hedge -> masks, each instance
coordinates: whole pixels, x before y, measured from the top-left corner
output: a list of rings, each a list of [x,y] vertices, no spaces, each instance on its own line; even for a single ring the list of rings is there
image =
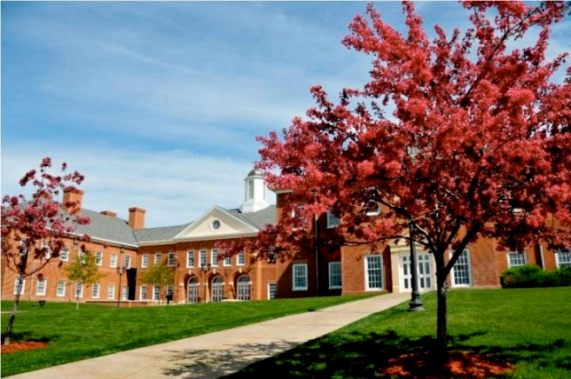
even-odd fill
[[[563,267],[559,269],[550,271],[546,271],[538,266],[532,265],[526,265],[508,269],[501,274],[501,284],[503,288],[519,288],[544,287],[571,286],[571,268]]]

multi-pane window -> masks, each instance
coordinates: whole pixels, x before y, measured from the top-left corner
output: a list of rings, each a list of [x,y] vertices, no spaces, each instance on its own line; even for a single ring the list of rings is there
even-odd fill
[[[153,300],[160,300],[160,287],[159,285],[155,285],[154,287],[153,285]]]
[[[84,288],[83,283],[81,283],[77,282],[75,285],[75,297],[78,298],[82,298],[83,296],[83,292]]]
[[[514,267],[521,266],[525,265],[525,254],[522,252],[517,252],[512,251],[508,252],[508,259],[509,267]]]
[[[155,265],[159,265],[161,263],[162,255],[161,253],[155,253],[154,259],[154,263]]]
[[[366,257],[365,263],[366,267],[366,289],[371,290],[383,289],[382,264],[382,257],[379,255],[372,255]]]
[[[560,251],[556,253],[556,260],[557,266],[558,268],[565,267],[571,268],[571,250],[567,250],[569,251]]]
[[[337,227],[340,223],[340,219],[333,214],[331,210],[330,210],[328,211],[327,212],[327,227],[328,229]]]
[[[97,283],[96,283],[92,285],[92,292],[91,297],[94,298],[99,298],[100,296],[100,285]]]
[[[123,286],[121,292],[121,299],[123,300],[127,300],[128,298],[128,286]]]
[[[166,294],[169,295],[173,296],[174,294],[174,286],[172,285],[167,285],[166,290]]]
[[[328,266],[329,272],[329,289],[338,289],[342,287],[341,263],[342,262],[329,262]]]
[[[468,286],[471,284],[470,271],[471,273],[470,260],[470,254],[468,249],[465,249],[460,255],[454,265],[452,269],[452,282],[454,286]]]
[[[276,283],[269,283],[268,286],[268,300],[276,299],[277,285]]]
[[[149,255],[147,254],[143,254],[141,260],[141,267],[143,268],[147,268],[149,264]]]
[[[45,296],[46,294],[47,280],[43,278],[38,278],[36,286],[36,295],[41,296]]]
[[[229,255],[225,255],[223,263],[224,266],[231,266],[232,264],[232,257]]]
[[[168,254],[167,265],[170,267],[174,267],[176,263],[176,257],[174,252],[169,252]]]
[[[187,268],[189,268],[194,267],[195,253],[193,250],[191,250],[187,252]]]
[[[127,255],[125,256],[124,257],[124,266],[126,269],[130,269],[131,267],[131,256]]]
[[[240,300],[250,300],[250,280],[248,276],[246,275],[241,275],[237,281],[237,299]]]
[[[144,285],[140,287],[140,300],[146,300],[147,298],[147,286]]]
[[[102,266],[103,260],[103,253],[101,251],[97,251],[95,254],[95,261],[97,266]]]
[[[60,254],[60,260],[63,261],[67,262],[69,259],[69,249],[66,247],[65,247],[61,249]]]
[[[202,267],[206,266],[207,260],[207,251],[205,249],[201,249],[203,250],[200,250],[200,267]]]
[[[109,284],[107,288],[107,299],[111,300],[115,299],[115,285],[113,284]]]
[[[212,249],[211,252],[211,265],[214,266],[218,266],[219,256],[219,250],[217,249]]]
[[[59,280],[58,282],[57,280],[56,292],[56,296],[59,297],[64,297],[65,295],[65,281],[61,280]]]
[[[14,289],[13,293],[15,296],[18,292],[18,278],[16,278],[14,284]],[[23,279],[20,290],[20,293],[18,294],[22,295],[24,294],[25,284],[25,279]]]
[[[110,267],[112,268],[116,268],[117,266],[117,254],[113,253],[110,256]]]
[[[237,263],[235,263],[239,266],[241,266],[245,265],[245,253],[242,249],[237,255]]]
[[[308,266],[304,263],[305,264],[293,264],[292,269],[292,273],[293,275],[292,280],[293,284],[292,289],[295,291],[307,290],[308,286],[307,270]]]

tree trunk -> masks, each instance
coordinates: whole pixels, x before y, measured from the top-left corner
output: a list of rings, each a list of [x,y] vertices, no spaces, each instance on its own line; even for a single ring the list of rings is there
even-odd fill
[[[447,354],[447,322],[446,279],[445,265],[443,258],[439,259],[436,259],[437,271],[437,331],[436,354],[437,359],[442,363],[446,362]]]
[[[24,277],[19,274],[16,289],[16,294],[15,296],[11,314],[7,326],[7,330],[6,335],[4,339],[4,345],[8,345],[10,343],[12,335],[13,325],[15,321],[16,316],[19,305],[20,297],[20,293],[22,292],[22,288]]]

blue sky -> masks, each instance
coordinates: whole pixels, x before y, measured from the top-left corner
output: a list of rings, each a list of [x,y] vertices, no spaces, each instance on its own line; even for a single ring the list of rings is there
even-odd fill
[[[345,49],[340,42],[353,15],[364,12],[365,3],[355,2],[318,3],[183,2],[161,3],[112,2],[2,3],[2,194],[21,192],[16,180],[46,156],[66,162],[86,175],[84,207],[96,210],[113,210],[125,217],[130,206],[147,208],[147,226],[173,225],[190,221],[214,205],[237,208],[243,201],[243,178],[257,159],[257,136],[287,127],[294,116],[303,114],[313,103],[308,91],[311,85],[320,83],[333,95],[346,86],[358,86],[366,81],[371,58]],[[418,7],[428,26],[437,22],[449,30],[465,19],[463,9],[457,3],[420,3]],[[571,28],[568,21],[555,30],[551,56],[562,50],[569,51],[568,32]],[[402,16],[400,3],[377,3],[386,20],[402,29]]]

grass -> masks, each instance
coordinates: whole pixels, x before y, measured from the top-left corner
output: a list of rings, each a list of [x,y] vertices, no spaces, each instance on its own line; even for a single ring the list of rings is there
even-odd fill
[[[459,290],[449,292],[449,319],[450,349],[493,355],[515,364],[516,368],[508,377],[529,379],[538,378],[571,378],[571,287],[553,288],[501,290]],[[423,296],[426,312],[408,312],[406,303],[359,321],[326,336],[309,342],[279,355],[251,365],[230,377],[235,378],[269,377],[358,378],[370,378],[379,376],[379,370],[389,357],[411,352],[429,350],[434,343],[436,315],[436,299],[434,293]]]
[[[77,312],[74,303],[47,303],[43,309],[34,302],[22,302],[15,323],[13,340],[45,340],[50,342],[45,349],[2,354],[1,376],[5,376],[135,348],[197,335],[325,307],[364,298],[368,296],[336,296],[295,299],[281,299],[269,301],[258,301],[244,302],[133,308],[121,308],[93,305],[81,305]],[[11,311],[12,302],[2,301],[2,311]],[[4,333],[9,314],[5,313],[2,317],[2,330]]]

